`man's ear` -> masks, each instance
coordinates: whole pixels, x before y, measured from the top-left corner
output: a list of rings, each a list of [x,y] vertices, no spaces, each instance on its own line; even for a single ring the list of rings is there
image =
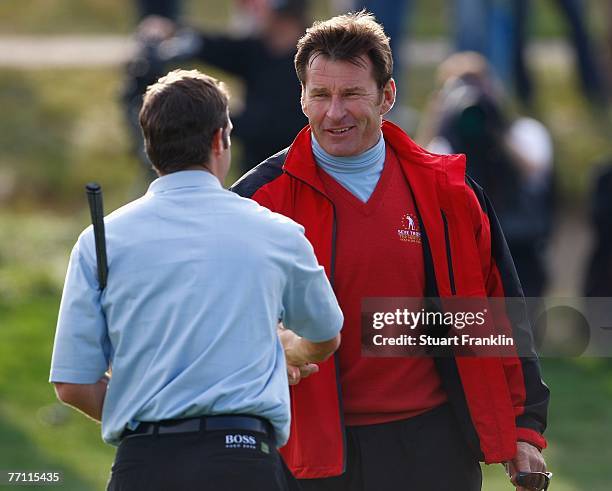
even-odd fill
[[[224,144],[223,129],[219,127],[215,132],[213,136],[212,145],[212,151],[216,157],[220,156],[225,149]]]
[[[231,145],[228,126],[222,128],[222,142],[224,150],[228,150]]]
[[[385,85],[383,89],[383,98],[380,111],[381,116],[389,112],[394,105],[396,98],[396,86],[395,82],[392,77]]]
[[[301,91],[300,102],[302,111],[304,115],[308,118],[306,102],[305,101],[305,87],[303,83],[301,86]]]

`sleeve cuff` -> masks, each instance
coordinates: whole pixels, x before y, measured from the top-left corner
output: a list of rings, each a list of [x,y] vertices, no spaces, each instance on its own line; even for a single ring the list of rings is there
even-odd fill
[[[87,371],[79,371],[64,369],[52,369],[49,378],[49,382],[53,383],[57,382],[61,383],[92,384],[97,382],[105,373],[99,374],[99,372]]]
[[[517,440],[526,442],[537,447],[540,451],[547,447],[547,443],[545,438],[541,434],[534,430],[527,428],[517,427]]]

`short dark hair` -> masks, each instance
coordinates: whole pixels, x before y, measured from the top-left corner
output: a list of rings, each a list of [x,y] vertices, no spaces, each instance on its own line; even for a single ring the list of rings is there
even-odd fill
[[[373,76],[381,90],[391,78],[393,69],[392,54],[388,37],[381,26],[372,14],[363,10],[359,12],[337,16],[325,21],[317,21],[311,27],[307,29],[305,35],[298,41],[295,59],[295,67],[299,80],[303,86],[306,81],[306,68],[312,61],[313,56],[323,55],[333,60],[348,61],[359,65],[358,60],[359,56],[367,55],[373,64]]]
[[[209,160],[213,137],[216,131],[228,125],[228,109],[229,95],[223,83],[196,70],[173,70],[146,89],[139,119],[145,142],[145,150],[153,166],[163,174],[179,171],[189,166],[206,164]]]

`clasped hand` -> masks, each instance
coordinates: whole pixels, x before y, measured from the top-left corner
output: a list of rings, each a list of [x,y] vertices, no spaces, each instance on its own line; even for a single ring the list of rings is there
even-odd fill
[[[300,357],[296,345],[300,338],[292,331],[285,329],[280,322],[277,331],[284,350],[287,366],[287,372],[289,385],[296,385],[303,379],[319,371],[318,365],[313,363],[305,363]]]

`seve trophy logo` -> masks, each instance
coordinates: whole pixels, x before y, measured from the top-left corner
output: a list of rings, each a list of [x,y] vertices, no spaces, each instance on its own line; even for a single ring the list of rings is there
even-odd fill
[[[397,231],[400,240],[404,242],[421,243],[421,234],[416,216],[411,213],[406,213],[402,215],[400,227]]]

